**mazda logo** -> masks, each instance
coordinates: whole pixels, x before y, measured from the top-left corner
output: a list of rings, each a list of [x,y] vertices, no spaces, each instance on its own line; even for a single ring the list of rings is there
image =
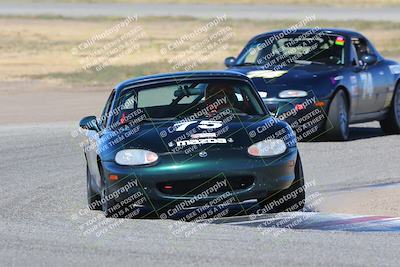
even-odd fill
[[[206,157],[207,157],[208,154],[206,153],[208,152],[202,151],[199,153],[199,156],[203,158]]]

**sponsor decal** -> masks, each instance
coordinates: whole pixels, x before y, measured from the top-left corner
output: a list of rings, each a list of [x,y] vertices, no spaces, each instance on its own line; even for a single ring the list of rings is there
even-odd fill
[[[360,95],[359,94],[358,86],[356,85],[351,85],[351,88],[350,86],[352,94],[356,95]]]
[[[259,91],[258,92],[262,99],[263,98],[267,98],[267,92]]]
[[[187,140],[177,141],[177,146],[184,146],[193,145],[212,144],[223,144],[228,143],[227,139],[223,138],[208,138],[204,139],[193,139]]]
[[[340,36],[338,36],[335,41],[335,44],[340,46],[344,46],[345,42],[344,37]]]
[[[352,85],[356,85],[357,83],[357,77],[355,75],[351,75],[353,76],[350,76],[350,81]]]
[[[385,109],[386,108],[390,107],[392,100],[392,95],[388,94],[387,94],[384,105]]]
[[[341,80],[345,77],[341,76],[337,76],[333,77],[330,77],[330,80],[332,84],[336,84],[338,80],[339,82]]]
[[[355,95],[359,95],[358,83],[357,76],[353,75],[351,76],[350,77],[350,85],[351,83],[350,89],[352,93],[353,94]]]
[[[268,70],[260,70],[258,71],[251,71],[247,73],[247,76],[250,78],[264,78],[268,79],[281,77],[282,76],[288,72],[288,71],[279,70],[281,71]]]
[[[400,65],[390,65],[389,68],[392,74],[400,74]]]
[[[199,133],[195,134],[192,134],[191,137],[192,139],[203,138],[214,138],[216,137],[216,133]]]

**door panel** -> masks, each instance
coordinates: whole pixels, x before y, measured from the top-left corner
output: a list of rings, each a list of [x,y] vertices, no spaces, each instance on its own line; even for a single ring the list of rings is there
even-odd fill
[[[379,111],[383,109],[385,103],[388,90],[388,82],[387,80],[388,70],[384,61],[379,61],[374,64],[366,66],[358,73],[357,77],[359,93],[358,107],[357,114],[375,112]],[[355,48],[358,59],[358,64],[360,65],[364,64],[359,60],[363,54],[374,54],[373,50],[370,46],[369,42],[365,39],[361,38],[352,38],[352,43]]]

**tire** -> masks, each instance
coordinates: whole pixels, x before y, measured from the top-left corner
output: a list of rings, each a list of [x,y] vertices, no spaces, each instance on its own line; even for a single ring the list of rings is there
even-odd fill
[[[101,209],[105,217],[110,218],[127,218],[127,217],[130,213],[130,209],[121,205],[121,203],[120,203],[114,199],[107,188],[107,184],[104,179],[105,179],[102,169],[100,169],[100,173],[102,181],[101,196],[101,204],[102,202]]]
[[[380,121],[381,128],[385,134],[399,134],[400,132],[400,84],[399,82],[394,93],[387,117],[384,120]]]
[[[102,206],[102,210],[105,216],[105,217],[109,218],[114,217],[112,218],[117,218],[119,217],[118,213],[119,209],[116,202],[111,199],[107,200],[106,197],[109,194],[106,188],[103,188],[101,192]]]
[[[281,212],[292,212],[299,211],[303,210],[305,202],[305,197],[304,178],[303,169],[299,153],[296,160],[295,171],[295,178],[290,187],[286,189],[278,191],[269,195],[262,199],[258,199],[258,203],[268,208],[268,212],[274,213]],[[288,198],[293,192],[297,192],[294,198]],[[286,196],[287,200],[281,203]],[[273,208],[269,207],[273,206]]]
[[[123,218],[132,219],[141,217],[136,215],[138,215],[137,213],[133,214],[133,212],[135,208],[133,208],[133,210],[128,206],[124,206],[119,202],[112,199],[106,200],[105,196],[110,194],[107,190],[108,189],[103,189],[102,192],[102,199],[104,198],[104,201],[102,201],[102,209],[105,216],[105,217],[110,218]]]
[[[104,179],[105,179],[102,168],[100,167],[99,169],[102,183],[101,188],[101,210],[102,210],[105,217],[110,218],[118,218],[120,217],[118,211],[119,213],[120,208],[119,207],[119,203],[117,202],[112,198],[110,198],[110,193],[108,189],[107,191],[107,184]],[[106,195],[107,196],[109,197],[107,199]]]
[[[349,136],[349,106],[344,90],[339,90],[335,95],[330,104],[328,115],[328,119],[327,119],[325,128],[327,132],[326,131],[326,136],[328,140],[337,141],[344,141],[348,140]]]
[[[86,166],[87,170],[87,194],[88,208],[91,210],[100,210],[102,209],[101,205],[96,204],[99,203],[101,200],[101,196],[97,192],[93,190],[91,182],[92,180],[90,172],[88,166]]]

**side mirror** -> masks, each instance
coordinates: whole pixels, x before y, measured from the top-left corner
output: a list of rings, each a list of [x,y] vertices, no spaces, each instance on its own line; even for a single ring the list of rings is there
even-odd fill
[[[372,65],[376,63],[377,61],[377,57],[375,55],[369,54],[365,54],[361,55],[361,58],[360,58],[362,62],[366,65]]]
[[[227,67],[231,67],[235,65],[236,59],[235,57],[227,57],[224,62],[226,66]]]
[[[81,119],[79,125],[81,128],[89,130],[93,130],[97,132],[99,131],[99,127],[97,121],[96,116],[88,116]]]

